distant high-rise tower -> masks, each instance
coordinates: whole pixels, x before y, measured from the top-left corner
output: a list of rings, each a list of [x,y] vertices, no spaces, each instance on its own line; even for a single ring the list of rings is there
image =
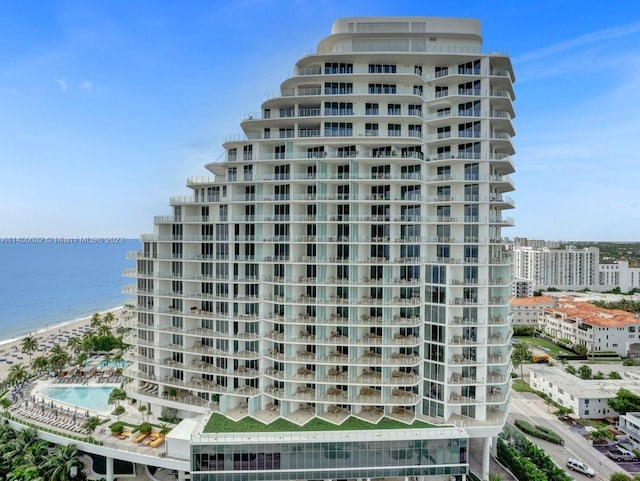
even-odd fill
[[[215,176],[189,178],[192,196],[171,198],[172,214],[155,218],[154,234],[142,237],[144,249],[131,256],[137,260],[134,286],[136,318],[132,322],[129,395],[153,409],[176,408],[182,417],[214,410],[236,421],[249,416],[267,424],[283,418],[302,426],[316,417],[338,426],[359,418],[374,424],[367,432],[323,430],[321,438],[296,431],[296,446],[268,435],[209,442],[202,438],[192,448],[192,479],[241,480],[248,469],[259,479],[319,479],[421,476],[447,477],[467,472],[469,438],[483,438],[483,477],[487,477],[491,439],[502,429],[508,409],[510,382],[510,313],[511,262],[504,252],[501,228],[513,223],[501,213],[514,205],[503,193],[512,191],[513,71],[507,54],[481,52],[480,22],[470,19],[418,17],[366,17],[339,19],[315,52],[297,61],[293,75],[282,83],[279,94],[262,103],[261,112],[243,118],[243,134],[227,138],[225,160],[206,165]],[[357,455],[332,455],[328,464],[298,446],[314,439],[340,447],[346,442],[369,446]],[[396,430],[376,429],[375,424],[392,419]],[[421,421],[438,425],[437,429],[414,429]],[[392,453],[411,444],[411,455]],[[250,468],[251,459],[271,459]],[[264,451],[275,442],[277,451]]]

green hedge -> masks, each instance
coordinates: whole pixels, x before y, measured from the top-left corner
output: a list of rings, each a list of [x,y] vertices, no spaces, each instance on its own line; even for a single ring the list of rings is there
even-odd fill
[[[546,474],[527,458],[522,456],[514,449],[505,444],[502,440],[498,439],[497,449],[498,459],[506,465],[519,481],[548,481]]]
[[[564,445],[564,440],[558,434],[550,429],[546,428],[542,426],[534,426],[527,422],[522,420],[515,420],[515,425],[521,430],[525,433],[534,437],[538,438],[557,444]]]

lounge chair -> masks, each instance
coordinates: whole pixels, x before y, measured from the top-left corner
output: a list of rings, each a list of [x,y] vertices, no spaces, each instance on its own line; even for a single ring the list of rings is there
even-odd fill
[[[165,435],[163,434],[159,434],[159,436],[154,440],[149,443],[149,446],[154,448],[158,446],[163,443],[165,439]]]
[[[133,443],[139,443],[149,435],[149,433],[141,433],[134,438],[132,439]]]

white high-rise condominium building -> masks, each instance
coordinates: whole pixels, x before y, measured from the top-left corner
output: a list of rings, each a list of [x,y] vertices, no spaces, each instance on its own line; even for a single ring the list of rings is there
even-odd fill
[[[594,247],[579,249],[571,247],[564,249],[558,249],[523,247],[516,247],[513,251],[513,277],[532,280],[534,289],[549,287],[554,287],[562,289],[579,289],[584,288],[597,289],[599,282],[599,249]]]
[[[287,421],[301,428],[277,437],[271,432],[197,434],[191,441],[192,480],[291,479],[350,479],[418,476],[442,479],[468,471],[470,438],[483,439],[482,475],[488,477],[490,442],[504,424],[509,400],[511,327],[509,313],[511,261],[504,253],[501,228],[513,224],[502,212],[514,205],[504,194],[512,190],[513,72],[508,55],[482,52],[479,20],[423,17],[366,17],[339,19],[314,53],[301,58],[277,95],[263,103],[259,114],[247,115],[241,123],[243,133],[225,141],[226,159],[205,166],[214,176],[189,178],[192,196],[171,198],[172,214],[155,218],[153,235],[142,236],[143,250],[132,255],[136,262],[134,286],[136,319],[132,323],[128,394],[155,412],[174,407],[182,417],[214,412],[239,423],[249,417],[266,424]],[[323,426],[321,433],[309,426]]]

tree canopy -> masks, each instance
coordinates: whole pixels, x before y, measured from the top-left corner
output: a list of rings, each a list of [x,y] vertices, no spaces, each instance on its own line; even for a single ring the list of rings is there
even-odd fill
[[[640,396],[637,395],[625,389],[622,388],[618,390],[615,398],[612,398],[607,401],[608,406],[622,416],[628,412],[636,412],[640,411]]]

